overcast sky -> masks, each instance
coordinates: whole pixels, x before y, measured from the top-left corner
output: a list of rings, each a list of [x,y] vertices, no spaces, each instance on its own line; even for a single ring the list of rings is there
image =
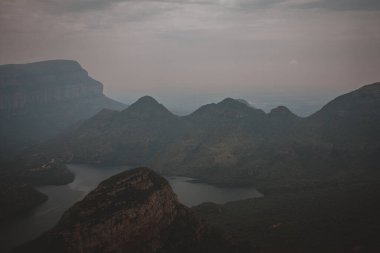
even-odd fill
[[[380,0],[375,0],[0,0],[0,64],[30,62],[51,59],[75,59],[96,79],[104,83],[107,95],[129,103],[146,94],[151,95],[178,111],[204,103],[216,101],[224,97],[244,98],[259,107],[269,108],[283,103],[302,115],[307,110],[313,110],[330,98],[369,83],[380,81]]]

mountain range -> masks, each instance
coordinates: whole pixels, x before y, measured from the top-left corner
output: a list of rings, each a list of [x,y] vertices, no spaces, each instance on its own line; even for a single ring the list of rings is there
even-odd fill
[[[205,105],[189,115],[180,117],[173,114],[150,96],[143,97],[123,111],[103,110],[73,130],[30,151],[32,157],[44,157],[43,161],[64,156],[63,162],[115,165],[125,164],[132,165],[146,165],[163,174],[191,176],[217,184],[230,185],[260,185],[266,187],[267,183],[280,185],[297,184],[325,181],[354,179],[360,176],[364,177],[378,173],[377,167],[379,162],[380,151],[380,83],[375,83],[338,97],[311,116],[302,119],[283,106],[274,109],[268,114],[259,109],[253,108],[238,100],[228,98],[218,103]]]

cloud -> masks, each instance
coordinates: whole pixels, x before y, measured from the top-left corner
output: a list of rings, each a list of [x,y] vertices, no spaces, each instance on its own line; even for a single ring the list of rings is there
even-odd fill
[[[73,0],[62,1],[60,0],[47,0],[49,1],[44,1],[47,5],[51,5],[51,6],[60,8],[61,10],[74,11],[96,10],[100,10],[121,2],[123,2],[126,0],[106,0],[108,1],[100,0],[77,0],[79,1]]]
[[[99,11],[103,11],[119,5],[140,6],[144,6],[144,4],[154,4],[160,12],[166,8],[159,8],[160,6],[173,8],[183,6],[195,5],[200,6],[211,6],[222,9],[225,11],[252,12],[273,9],[277,7],[281,9],[291,8],[298,9],[323,9],[336,11],[357,10],[380,10],[380,0],[34,0],[24,1],[0,0],[0,13],[6,13],[10,5],[17,5],[21,2],[41,6],[40,10],[54,15],[58,14],[77,13]],[[146,18],[150,16],[150,11],[153,11],[152,15],[158,14],[154,10],[150,9],[142,12],[141,18]],[[130,16],[131,12],[126,13]]]
[[[103,10],[113,6],[114,5],[124,3],[148,3],[177,4],[213,4],[220,1],[216,0],[36,0],[42,3],[51,10],[58,12],[79,12],[92,11]]]
[[[319,0],[315,1],[312,1],[293,5],[297,7],[305,9],[314,8],[331,10],[338,11],[369,11],[373,10],[376,11],[380,10],[380,1],[378,0]]]
[[[166,5],[170,4],[179,6],[182,5],[208,5],[221,7],[227,9],[235,9],[243,11],[251,11],[264,9],[290,0],[32,0],[28,2],[40,5],[44,7],[44,10],[52,13],[59,14],[80,12],[101,11],[110,8],[118,4],[135,4],[152,3]],[[16,4],[18,3],[10,0],[0,0],[0,6],[3,10],[7,5]]]
[[[233,1],[236,7],[239,7],[240,9],[250,11],[255,10],[259,10],[269,8],[281,3],[286,2],[286,0],[235,0],[237,1]]]

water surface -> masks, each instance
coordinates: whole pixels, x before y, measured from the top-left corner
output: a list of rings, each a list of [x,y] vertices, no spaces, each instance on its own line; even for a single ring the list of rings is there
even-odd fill
[[[217,187],[209,184],[203,183],[198,182],[192,178],[182,177],[169,177],[167,178],[170,183],[173,190],[177,195],[180,202],[190,207],[206,202],[211,202],[219,204],[223,204],[227,202],[251,198],[257,198],[263,195],[254,188],[246,188],[224,187]]]

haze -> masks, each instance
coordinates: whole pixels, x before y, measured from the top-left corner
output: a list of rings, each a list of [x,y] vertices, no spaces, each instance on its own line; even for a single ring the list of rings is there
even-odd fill
[[[52,59],[75,59],[96,79],[105,84],[105,94],[126,103],[132,103],[139,97],[147,94],[152,95],[177,113],[187,113],[202,104],[217,101],[225,97],[243,98],[256,106],[267,110],[279,104],[287,105],[299,115],[306,115],[316,110],[331,98],[366,84],[380,80],[378,68],[380,64],[380,2],[376,0],[164,0],[114,0],[110,1],[92,0],[0,0],[0,64],[21,63]]]

